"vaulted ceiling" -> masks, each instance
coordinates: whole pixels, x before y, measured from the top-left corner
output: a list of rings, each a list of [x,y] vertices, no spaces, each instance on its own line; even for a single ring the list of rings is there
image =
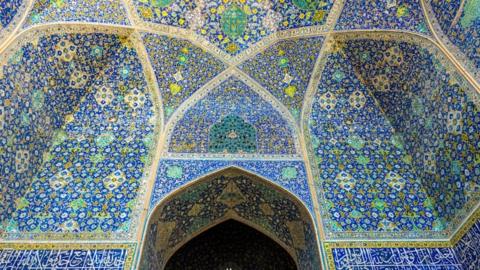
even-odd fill
[[[215,1],[193,0],[8,0],[0,2],[0,238],[12,240],[33,239],[70,239],[131,240],[141,235],[147,212],[169,193],[201,176],[229,166],[239,167],[267,178],[300,198],[317,221],[321,239],[351,239],[380,238],[403,239],[448,239],[477,206],[480,196],[480,2],[476,0],[458,1],[384,0],[380,1],[286,0],[231,0]]]

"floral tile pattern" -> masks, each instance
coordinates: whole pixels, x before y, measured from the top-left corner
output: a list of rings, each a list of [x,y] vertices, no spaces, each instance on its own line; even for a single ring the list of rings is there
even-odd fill
[[[313,207],[310,192],[308,185],[305,166],[303,162],[299,160],[281,160],[277,161],[269,160],[195,160],[175,159],[162,159],[159,164],[156,181],[151,198],[150,208],[154,207],[170,193],[185,184],[220,170],[231,167],[236,167],[256,174],[267,179],[291,192],[301,199],[309,210],[313,212]]]
[[[169,138],[168,151],[172,153],[211,153],[211,129],[213,125],[220,124],[229,116],[235,116],[238,121],[252,126],[255,131],[255,141],[256,145],[254,153],[261,155],[288,155],[293,156],[297,154],[296,139],[293,128],[278,111],[275,107],[256,92],[249,88],[246,84],[232,76],[210,92],[204,97],[188,108],[176,124]],[[232,129],[225,129],[224,140],[237,144],[240,143],[238,130]],[[230,154],[241,154],[245,152],[240,148],[234,148],[238,150]],[[229,153],[228,148],[220,152]]]
[[[197,0],[193,1],[181,0],[156,1],[142,0],[134,0],[140,18],[148,22],[190,29],[213,44],[229,54],[236,55],[262,39],[277,31],[325,24],[328,15],[333,5],[333,0],[284,0],[280,1],[262,0],[246,0],[236,1],[232,0],[220,1],[211,1]]]
[[[393,29],[410,31],[428,35],[429,31],[425,21],[421,5],[419,0],[391,0],[369,1],[347,0],[345,4],[335,29],[339,30],[362,29]]]
[[[355,233],[372,232],[389,232],[388,237],[392,237],[397,232],[441,230],[440,223],[435,216],[434,207],[412,165],[412,156],[404,149],[402,138],[398,136],[378,106],[368,87],[363,84],[341,49],[329,55],[315,98],[311,114],[308,121],[308,127],[313,154],[312,159],[318,171],[316,185],[318,196],[321,200],[323,220],[328,236],[341,238]]]
[[[18,103],[2,115],[2,127],[6,130],[3,145],[8,152],[2,156],[2,171],[10,178],[2,192],[9,208],[1,211],[6,214],[4,222],[5,237],[15,237],[19,232],[41,236],[41,233],[128,232],[145,168],[150,162],[150,149],[154,144],[155,112],[152,96],[148,91],[143,74],[143,69],[128,38],[105,34],[67,34],[44,37],[36,43],[27,43],[10,60],[10,64],[4,67],[2,105],[13,100]],[[41,78],[46,72],[59,75],[48,80]],[[26,69],[19,78],[17,70]],[[28,182],[20,179],[33,179]],[[80,46],[87,43],[91,46]],[[29,64],[35,59],[35,64]]]
[[[478,193],[480,189],[480,132],[480,111],[474,100],[479,98],[480,94],[463,83],[456,75],[446,71],[445,67],[428,51],[412,43],[360,40],[346,43],[345,54],[362,79],[370,88],[383,111],[400,138],[405,151],[411,155],[411,164],[431,200],[434,209],[444,227],[451,226],[455,227],[459,224],[448,224],[463,219],[466,213],[470,211],[479,200]]]
[[[7,27],[13,19],[17,14],[18,10],[21,5],[23,1],[21,0],[5,0],[0,3],[0,29],[3,28]]]
[[[457,47],[465,54],[466,58],[473,62],[477,72],[477,76],[480,69],[480,3],[478,0],[468,0],[464,1],[456,0],[447,1],[431,0],[429,2],[431,6],[440,27],[443,32],[453,44]]]
[[[0,96],[0,122],[2,154],[0,158],[0,171],[2,175],[2,187],[1,222],[7,220],[12,214],[18,194],[22,194],[29,185],[42,164],[43,154],[51,144],[55,131],[64,124],[66,116],[73,112],[74,108],[85,94],[93,79],[95,72],[103,69],[108,54],[112,51],[111,44],[102,45],[103,41],[109,37],[105,35],[89,36],[75,35],[67,36],[58,35],[42,38],[35,43],[27,43],[8,59],[8,64],[2,67],[2,72]],[[80,48],[74,43],[91,42],[92,49]],[[45,81],[44,77],[46,73],[56,74]],[[94,57],[89,56],[96,49],[100,53]]]
[[[62,22],[66,21],[71,22],[93,22],[124,25],[129,24],[125,7],[122,1],[116,0],[77,0],[73,1],[57,0],[36,0],[30,12],[26,21],[24,27],[29,27],[34,25],[55,22]]]
[[[324,37],[316,37],[312,38],[295,39],[280,41],[271,47],[253,57],[240,65],[240,68],[256,80],[286,106],[291,112],[297,120],[299,120],[307,87],[317,58],[323,43]]]
[[[151,34],[144,33],[143,39],[156,75],[157,82],[162,96],[165,118],[168,119],[177,108],[182,103],[201,87],[226,68],[224,64],[200,48],[187,41]]]

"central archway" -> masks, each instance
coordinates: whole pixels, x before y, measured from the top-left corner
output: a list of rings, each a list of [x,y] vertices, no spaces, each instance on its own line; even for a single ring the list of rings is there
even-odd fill
[[[177,251],[169,260],[166,265],[165,270],[173,270],[177,269],[192,270],[239,270],[243,269],[286,270],[297,270],[295,262],[288,252],[280,245],[262,233],[236,220],[230,219],[215,226],[205,231],[188,242]]]
[[[168,197],[152,211],[144,238],[144,242],[140,264],[140,269],[164,269],[171,257],[194,238],[209,230],[213,230],[227,221],[234,220],[265,236],[290,255],[296,265],[295,269],[321,269],[318,248],[313,221],[309,212],[302,202],[289,192],[260,177],[235,168],[229,168],[203,178],[184,187]]]

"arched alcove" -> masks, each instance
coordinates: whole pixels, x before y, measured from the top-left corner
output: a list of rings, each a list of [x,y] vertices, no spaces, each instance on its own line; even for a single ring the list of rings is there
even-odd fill
[[[203,233],[227,221],[234,220],[250,228],[254,234],[261,234],[275,242],[282,249],[292,257],[297,269],[320,269],[320,264],[318,248],[313,221],[307,209],[294,195],[266,180],[236,168],[230,168],[208,176],[180,189],[165,199],[152,212],[146,229],[140,265],[140,269],[163,269],[172,256],[190,241],[195,241],[195,237],[202,237]]]
[[[266,235],[241,222],[230,219],[208,229],[192,239],[185,244],[170,257],[165,267],[166,270],[182,269],[209,270],[219,270],[261,269],[290,270],[297,269],[295,262],[292,257],[283,247]]]

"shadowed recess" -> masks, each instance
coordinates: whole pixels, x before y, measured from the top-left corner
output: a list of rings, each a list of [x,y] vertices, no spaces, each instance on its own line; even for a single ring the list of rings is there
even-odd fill
[[[216,269],[220,270],[229,269],[235,270],[246,269],[287,270],[297,270],[295,263],[291,257],[282,247],[266,236],[259,232],[237,221],[229,220],[218,225],[195,237],[179,249],[169,260],[165,268],[166,270],[185,269],[211,270]]]

